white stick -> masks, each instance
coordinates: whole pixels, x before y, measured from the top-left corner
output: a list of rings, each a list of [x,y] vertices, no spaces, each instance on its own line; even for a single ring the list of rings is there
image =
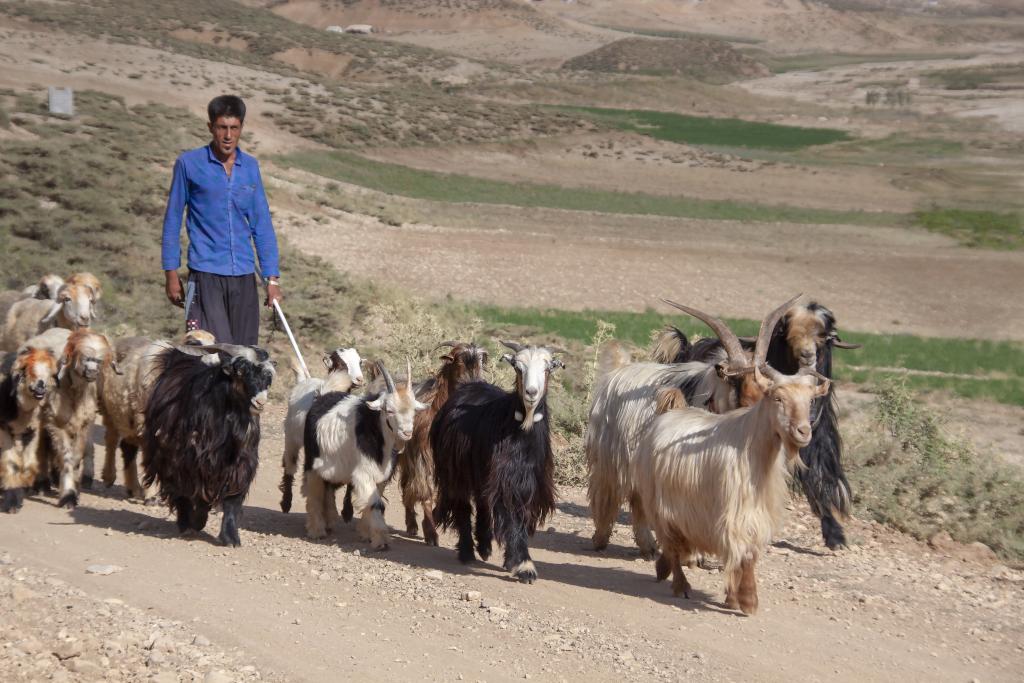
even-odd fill
[[[273,306],[282,323],[295,354],[298,359],[306,378],[311,377],[310,373],[295,339],[288,323],[278,301],[274,298]]]

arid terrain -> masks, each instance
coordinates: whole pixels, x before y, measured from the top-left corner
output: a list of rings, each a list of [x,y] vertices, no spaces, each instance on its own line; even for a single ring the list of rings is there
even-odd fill
[[[1018,370],[1024,337],[1024,127],[1024,15],[1012,0],[961,0],[927,4],[897,0],[576,0],[285,0],[42,3],[0,0],[0,165],[0,238],[5,288],[33,282],[41,265],[96,270],[110,289],[98,327],[112,337],[178,328],[160,288],[156,251],[166,185],[176,153],[201,142],[207,100],[228,91],[248,102],[244,147],[259,158],[284,256],[285,307],[311,364],[323,349],[352,343],[427,365],[438,338],[417,338],[419,321],[368,330],[378,305],[421,310],[492,336],[499,330],[554,340],[570,350],[567,404],[584,414],[589,387],[579,385],[594,354],[589,335],[563,338],[539,325],[467,320],[494,306],[524,314],[669,314],[659,298],[671,297],[731,319],[758,320],[775,304],[800,291],[834,309],[842,330],[885,350],[839,365],[843,436],[854,449],[877,427],[879,376],[917,379],[915,400],[967,455],[950,466],[951,481],[976,458],[1007,464],[1017,483],[1024,464],[1024,395]],[[347,525],[321,543],[305,539],[302,495],[288,516],[276,504],[285,397],[292,381],[286,347],[279,333],[270,341],[282,366],[263,423],[260,470],[245,505],[240,550],[215,546],[219,514],[199,538],[180,538],[164,507],[124,501],[122,487],[90,489],[72,513],[42,495],[0,522],[0,679],[33,681],[608,680],[1016,681],[1024,667],[1024,563],[1009,551],[934,532],[911,538],[856,496],[848,549],[829,552],[801,495],[759,566],[761,613],[749,619],[725,609],[721,573],[688,569],[694,595],[677,599],[635,550],[624,512],[607,553],[593,552],[585,488],[562,484],[557,512],[531,541],[540,576],[535,586],[514,583],[496,562],[459,566],[450,532],[436,549],[404,534],[398,488],[388,488],[392,549],[371,553]],[[45,115],[46,86],[72,86],[82,110],[68,119]],[[88,215],[121,206],[134,233],[120,241],[105,218],[92,244]],[[147,182],[144,197],[126,197],[110,168]],[[64,225],[87,245],[85,252],[60,252]],[[396,350],[385,338],[399,328],[422,348]],[[979,507],[961,493],[940,498],[944,510]],[[580,435],[557,433],[558,457],[568,457]],[[351,24],[372,24],[370,36],[327,32]],[[67,173],[50,172],[44,162],[66,152]],[[96,194],[76,204],[61,197],[94,185]],[[124,144],[90,144],[109,128]],[[152,282],[137,273],[152,258]],[[97,470],[104,440],[96,423]],[[829,139],[803,142],[807,128]]]

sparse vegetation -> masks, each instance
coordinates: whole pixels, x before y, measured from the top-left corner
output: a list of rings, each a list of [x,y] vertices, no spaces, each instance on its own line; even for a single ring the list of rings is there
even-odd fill
[[[1019,560],[1024,557],[1024,482],[1018,474],[999,462],[976,452],[965,439],[947,433],[941,416],[923,405],[903,381],[896,379],[883,383],[877,398],[875,418],[867,431],[848,439],[848,470],[855,494],[855,505],[876,519],[922,539],[944,529],[959,542],[981,541],[1004,557]]]
[[[968,246],[1001,249],[1018,249],[1024,247],[1024,220],[1020,211],[1002,212],[975,209],[934,208],[917,212],[916,219],[919,224],[931,231],[952,236],[962,243]]]
[[[726,83],[741,79],[767,75],[769,70],[765,66],[735,49],[729,43],[709,37],[680,36],[668,39],[628,38],[616,41],[569,60],[563,65],[564,69],[615,73],[683,76],[710,83]]]
[[[789,151],[849,140],[850,136],[845,131],[829,128],[809,128],[757,122],[731,118],[702,117],[666,112],[639,110],[609,109],[593,107],[559,107],[562,109],[593,117],[599,121],[617,128],[646,135],[658,139],[695,145],[722,146],[734,148],[751,148]]]
[[[1006,87],[1017,89],[1021,87],[1024,82],[1024,63],[999,64],[936,70],[926,72],[924,79],[930,84],[942,87],[948,90],[970,90]]]

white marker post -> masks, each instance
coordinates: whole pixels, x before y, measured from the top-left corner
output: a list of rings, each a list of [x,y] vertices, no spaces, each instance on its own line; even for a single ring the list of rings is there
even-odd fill
[[[282,324],[296,356],[307,379],[311,377],[310,373],[299,348],[288,323],[278,301],[275,299],[272,303],[275,310]]]

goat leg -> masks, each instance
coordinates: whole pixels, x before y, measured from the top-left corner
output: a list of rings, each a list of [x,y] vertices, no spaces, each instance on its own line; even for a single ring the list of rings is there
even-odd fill
[[[354,510],[352,502],[352,487],[350,483],[346,488],[346,491],[341,514],[341,517],[344,522],[349,523],[353,518],[354,514]]]
[[[451,503],[454,514],[455,524],[458,534],[457,548],[459,561],[464,564],[474,561],[475,557],[473,543],[472,508],[469,502],[465,500],[458,500]]]
[[[741,567],[741,575],[738,592],[738,602],[740,610],[745,614],[752,615],[756,613],[758,608],[758,599],[755,573],[756,557],[743,560]]]
[[[240,494],[225,498],[222,502],[222,523],[218,539],[224,546],[238,547],[241,545],[238,527],[238,519],[241,512],[243,496]]]
[[[593,536],[593,546],[595,551],[605,550],[609,542],[622,499],[614,473],[610,476],[606,475],[602,468],[595,468],[588,488],[590,507],[595,529]]]
[[[433,517],[432,505],[432,501],[429,500],[422,503],[423,513],[423,531],[424,541],[426,545],[439,546],[439,537]]]
[[[486,561],[490,556],[492,552],[493,534],[492,514],[486,496],[476,496],[475,503],[476,518],[475,524],[476,550],[482,560]]]
[[[537,578],[537,572],[529,553],[527,542],[529,531],[524,517],[525,511],[520,505],[511,509],[500,500],[495,506],[494,511],[495,525],[499,532],[499,539],[505,547],[504,567],[517,579],[522,583],[533,584]]]
[[[191,528],[198,532],[203,530],[207,523],[210,510],[210,504],[203,502],[196,502],[194,509],[194,513],[191,522]]]
[[[112,423],[108,420],[104,418],[105,440],[105,447],[104,464],[101,478],[104,485],[108,488],[112,487],[115,483],[116,479],[116,453],[119,441],[116,429]]]
[[[640,550],[640,554],[643,559],[652,559],[657,555],[658,545],[653,532],[648,524],[642,501],[638,493],[634,492],[630,495],[630,504],[634,537],[636,543]]]
[[[414,503],[411,505],[404,502],[406,531],[410,536],[417,536],[419,531],[419,526],[415,510]]]
[[[186,534],[192,530],[193,506],[192,502],[188,497],[180,496],[175,499],[173,505],[176,512],[176,522],[178,529],[181,534]]]
[[[15,487],[11,488],[5,488],[3,494],[2,502],[0,502],[0,511],[13,514],[18,512],[22,508],[25,496],[25,489],[22,487]]]
[[[282,475],[282,480],[279,485],[279,489],[282,494],[280,505],[282,512],[286,513],[290,512],[293,500],[293,489],[294,475],[286,473]]]
[[[844,530],[842,526],[831,513],[827,513],[821,516],[821,528],[823,540],[826,546],[831,550],[838,550],[842,548],[847,547],[847,543]]]
[[[145,501],[146,497],[146,491],[139,481],[138,470],[138,460],[139,446],[127,443],[122,440],[121,445],[123,464],[123,478],[127,497]]]

